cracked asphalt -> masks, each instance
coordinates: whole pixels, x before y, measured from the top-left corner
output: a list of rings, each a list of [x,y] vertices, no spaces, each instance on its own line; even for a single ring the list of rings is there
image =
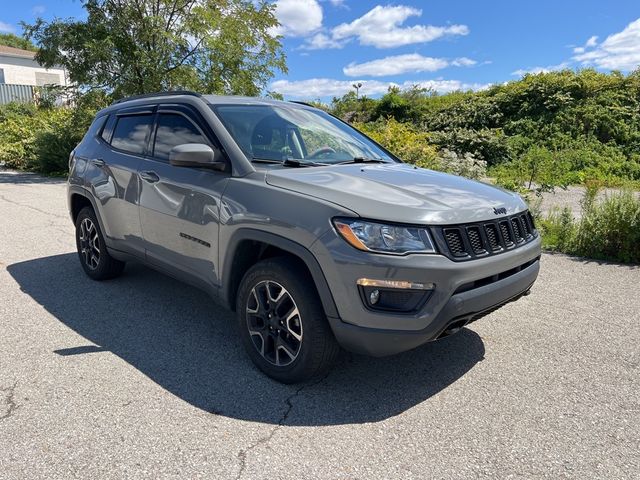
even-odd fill
[[[398,356],[377,359],[345,354],[336,368],[325,377],[305,385],[284,386],[269,380],[252,367],[236,338],[232,317],[203,293],[139,265],[128,265],[122,278],[100,284],[84,276],[74,252],[73,229],[66,210],[64,182],[0,170],[0,479],[140,478],[353,479],[509,477],[560,478],[639,478],[640,468],[640,268],[599,263],[557,255],[543,255],[541,275],[531,295],[509,305],[451,337]]]

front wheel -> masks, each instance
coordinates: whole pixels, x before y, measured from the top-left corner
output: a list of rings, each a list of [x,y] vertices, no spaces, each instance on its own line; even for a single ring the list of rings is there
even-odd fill
[[[88,276],[95,280],[104,280],[116,277],[122,273],[125,263],[113,258],[107,251],[103,235],[101,231],[97,218],[93,209],[89,207],[85,207],[79,213],[76,220],[76,241],[79,258],[83,269]]]
[[[306,380],[328,371],[338,356],[339,348],[329,326],[313,283],[307,272],[294,261],[286,258],[273,258],[258,263],[247,272],[241,282],[236,302],[236,307],[240,333],[244,346],[255,365],[267,375],[283,383],[294,383]]]

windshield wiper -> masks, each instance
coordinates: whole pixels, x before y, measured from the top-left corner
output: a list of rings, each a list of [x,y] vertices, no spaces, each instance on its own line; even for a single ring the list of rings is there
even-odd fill
[[[307,160],[301,160],[287,157],[282,163],[285,166],[295,167],[318,166],[327,166],[330,164],[324,163],[320,163]]]
[[[288,157],[283,160],[277,160],[269,158],[252,157],[252,162],[260,163],[277,164],[289,167],[296,167],[319,166],[328,166],[329,164],[325,163],[321,163],[305,160],[301,160],[293,158]]]
[[[378,158],[358,157],[354,157],[353,159],[347,161],[339,162],[333,165],[357,164],[358,163],[387,163],[387,162],[383,160]]]
[[[251,162],[261,163],[278,164],[282,164],[282,161],[273,159],[257,157],[252,157]]]

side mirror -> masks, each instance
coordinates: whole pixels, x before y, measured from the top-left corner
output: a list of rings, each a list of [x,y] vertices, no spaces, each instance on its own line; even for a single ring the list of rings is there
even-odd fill
[[[169,161],[171,165],[182,167],[201,167],[208,168],[220,171],[224,171],[226,167],[226,163],[221,152],[205,144],[184,144],[173,147],[169,153]]]

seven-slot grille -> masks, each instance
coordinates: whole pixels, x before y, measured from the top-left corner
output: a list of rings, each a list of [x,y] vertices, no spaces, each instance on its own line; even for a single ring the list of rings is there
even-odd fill
[[[524,244],[534,239],[537,235],[531,214],[527,211],[519,214],[479,223],[440,227],[434,230],[443,243],[445,254],[456,260],[466,260],[500,253]]]

